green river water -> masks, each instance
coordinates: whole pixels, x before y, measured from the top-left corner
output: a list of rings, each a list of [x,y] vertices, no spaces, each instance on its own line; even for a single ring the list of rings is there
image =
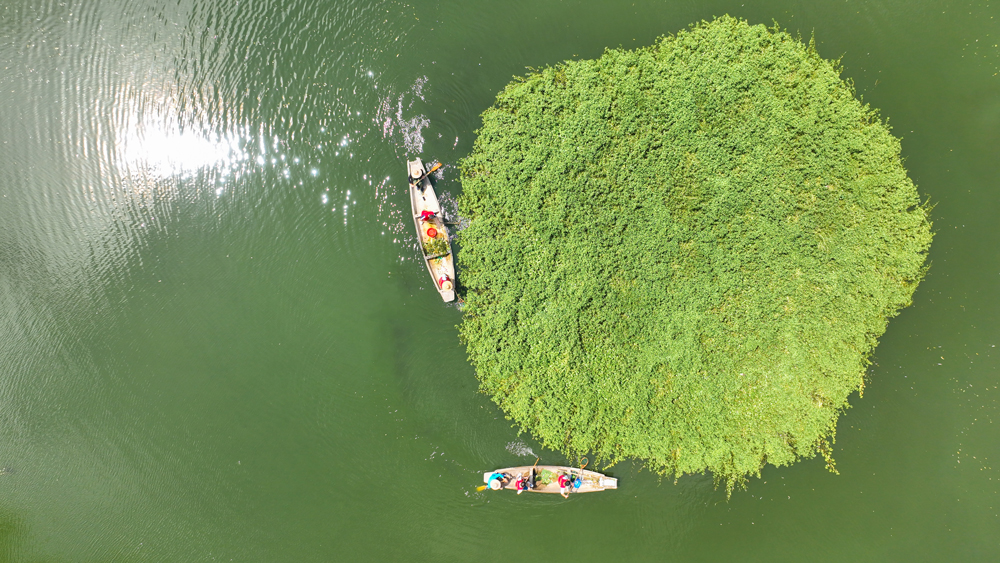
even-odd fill
[[[0,9],[0,364],[0,561],[568,561],[1000,561],[1000,76],[1000,2],[990,1],[570,1],[160,0],[2,0]],[[873,359],[867,391],[840,420],[835,451],[839,477],[818,458],[785,468],[768,467],[728,501],[707,475],[661,480],[630,460],[606,469],[620,480],[620,490],[569,498],[477,492],[484,470],[511,465],[568,461],[519,434],[478,388],[455,331],[461,312],[442,303],[417,255],[405,187],[404,162],[412,154],[453,164],[470,151],[479,115],[514,74],[563,60],[598,57],[605,47],[641,46],[696,21],[725,13],[815,36],[821,55],[841,59],[859,94],[889,117],[919,191],[936,203],[931,269],[909,308],[891,322]],[[451,165],[437,185],[449,202],[461,189]]]

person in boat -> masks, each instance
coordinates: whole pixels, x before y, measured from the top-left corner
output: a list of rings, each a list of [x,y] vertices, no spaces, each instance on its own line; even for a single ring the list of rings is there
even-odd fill
[[[450,278],[447,274],[443,274],[439,279],[439,287],[443,290],[448,291],[453,289],[454,285]]]
[[[529,488],[528,482],[528,478],[523,475],[524,474],[519,474],[515,486],[518,495],[520,494]]]
[[[499,472],[495,472],[491,474],[487,480],[487,484],[490,490],[498,490],[502,489],[508,480],[508,477],[504,474]]]
[[[426,173],[415,178],[411,176],[410,179],[410,184],[411,188],[417,188],[422,194],[425,190],[425,186],[423,180],[427,177]]]
[[[429,176],[433,172],[442,166],[440,163],[438,163],[428,169],[426,169],[417,177],[410,176],[411,184],[418,185],[421,192],[424,192],[424,187],[423,180]]]
[[[568,498],[568,490],[572,485],[572,480],[568,476],[564,474],[560,474],[558,478],[558,484],[560,488],[560,493],[564,498]]]
[[[423,221],[430,221],[436,217],[437,213],[426,209],[421,212],[420,219]]]

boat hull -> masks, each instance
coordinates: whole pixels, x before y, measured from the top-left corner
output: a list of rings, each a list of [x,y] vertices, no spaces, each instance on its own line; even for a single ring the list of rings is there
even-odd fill
[[[516,490],[516,482],[520,476],[533,476],[535,480],[535,487],[524,492],[541,493],[553,493],[558,494],[562,491],[558,485],[557,480],[559,474],[564,474],[573,479],[580,477],[582,482],[579,488],[570,487],[566,490],[570,494],[596,492],[611,489],[617,489],[617,479],[592,471],[566,466],[558,466],[539,465],[535,466],[524,466],[504,468],[485,473],[483,477],[484,483],[488,483],[491,475],[495,473],[501,473],[510,477],[503,484],[503,489]],[[551,477],[550,482],[545,482],[547,477]]]
[[[418,245],[435,288],[445,302],[455,301],[454,286],[456,282],[455,269],[450,234],[441,216],[441,207],[428,175],[425,175],[426,169],[420,158],[407,162],[412,215],[418,239]],[[437,237],[443,237],[446,244],[446,252],[429,256],[425,250],[425,245],[433,240],[428,234],[430,227],[437,231]],[[420,219],[424,210],[435,213],[434,219],[426,220]],[[444,289],[440,281],[443,277],[451,281],[452,289]]]

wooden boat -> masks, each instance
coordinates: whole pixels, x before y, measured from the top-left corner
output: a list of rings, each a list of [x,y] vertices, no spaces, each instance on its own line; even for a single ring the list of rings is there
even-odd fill
[[[445,302],[452,302],[455,298],[455,270],[449,232],[444,223],[439,202],[429,177],[429,170],[419,158],[407,163],[412,214],[424,260],[436,288]],[[433,217],[425,218],[425,211],[433,213]]]
[[[617,479],[596,472],[573,467],[562,466],[539,465],[502,468],[484,474],[483,479],[489,485],[490,477],[497,473],[501,474],[505,477],[501,481],[501,489],[516,490],[516,482],[523,477],[527,478],[534,486],[525,490],[526,492],[541,493],[560,493],[560,488],[558,484],[558,477],[561,473],[573,480],[580,477],[580,487],[568,486],[567,493],[572,494],[601,491],[609,489],[617,489]]]

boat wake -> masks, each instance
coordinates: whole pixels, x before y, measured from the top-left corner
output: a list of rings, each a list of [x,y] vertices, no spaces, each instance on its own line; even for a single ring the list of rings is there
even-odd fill
[[[398,129],[405,150],[408,155],[416,155],[422,153],[424,141],[422,130],[430,125],[430,121],[425,115],[419,114],[410,118],[404,117],[404,111],[411,111],[416,100],[425,101],[423,89],[428,80],[425,75],[416,79],[413,85],[405,92],[395,97],[391,95],[382,99],[376,114],[376,122],[381,125],[384,138],[388,139],[394,137]]]

